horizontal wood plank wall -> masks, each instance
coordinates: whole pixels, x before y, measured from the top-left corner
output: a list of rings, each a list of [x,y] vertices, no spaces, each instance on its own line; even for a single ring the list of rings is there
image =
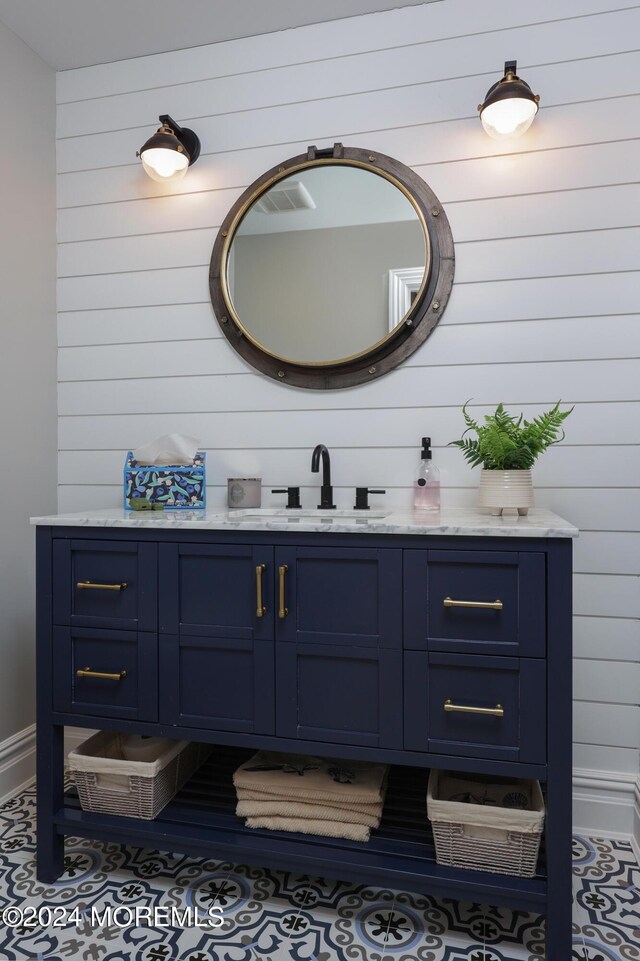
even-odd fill
[[[305,503],[314,504],[317,479],[310,472],[310,450],[319,440],[331,447],[339,506],[351,506],[354,485],[386,485],[388,503],[408,504],[420,435],[430,432],[443,478],[445,506],[473,505],[478,477],[446,443],[461,432],[460,404],[470,397],[479,416],[501,400],[531,416],[558,400],[575,405],[565,445],[549,452],[535,469],[537,503],[558,511],[583,529],[575,551],[575,766],[637,773],[640,743],[640,513],[639,240],[640,93],[639,6],[619,0],[539,1],[533,6],[502,0],[442,0],[436,3],[58,74],[59,507],[62,511],[118,504],[124,450],[167,430],[194,433],[208,450],[210,504],[224,504],[226,476],[258,472],[267,487],[301,482]],[[327,394],[292,390],[251,372],[221,337],[208,301],[207,264],[218,225],[240,192],[266,168],[314,143],[330,145],[336,140],[389,153],[415,168],[443,200],[456,239],[456,280],[447,313],[431,338],[402,368],[371,385]],[[542,109],[528,135],[506,147],[484,136],[474,107],[511,56],[542,100]],[[169,194],[145,177],[134,155],[164,111],[196,129],[202,140],[201,160]]]

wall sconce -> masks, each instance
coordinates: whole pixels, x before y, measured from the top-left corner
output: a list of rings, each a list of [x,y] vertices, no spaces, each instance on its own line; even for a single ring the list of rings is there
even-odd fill
[[[162,183],[172,182],[181,179],[189,166],[193,164],[199,157],[201,146],[200,140],[192,130],[180,126],[168,115],[159,115],[161,126],[153,136],[147,140],[136,154],[141,159],[144,170],[155,181]]]
[[[538,110],[540,96],[533,94],[529,85],[516,75],[517,61],[506,61],[504,71],[504,76],[488,90],[483,103],[478,106],[483,127],[490,136],[496,139],[521,136],[530,126]]]

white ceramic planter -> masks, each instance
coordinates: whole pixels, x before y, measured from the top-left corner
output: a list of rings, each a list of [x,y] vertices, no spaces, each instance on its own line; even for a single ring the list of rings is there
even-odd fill
[[[525,515],[533,504],[533,491],[531,470],[489,470],[483,469],[481,473],[479,491],[478,506],[482,508],[489,508],[492,515],[501,515],[504,509],[514,514],[517,509],[518,514]]]

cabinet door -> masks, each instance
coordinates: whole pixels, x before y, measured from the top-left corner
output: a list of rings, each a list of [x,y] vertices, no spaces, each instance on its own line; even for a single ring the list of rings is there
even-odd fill
[[[400,651],[331,645],[302,645],[278,644],[276,656],[277,691],[277,735],[283,737],[386,748],[402,748],[402,655]]]
[[[544,657],[546,645],[546,608],[545,555],[540,553],[497,551],[475,551],[407,550],[404,559],[405,649],[515,656]]]
[[[400,749],[402,741],[401,712],[402,689],[401,640],[401,552],[394,550],[310,548],[284,548],[276,550],[278,608],[276,622],[277,734],[284,737]]]
[[[275,564],[278,578],[278,596],[277,627],[278,641],[299,645],[314,644],[400,649],[402,645],[402,551],[392,549],[344,548],[292,548],[277,548]],[[286,608],[288,613],[283,617],[281,608]]]
[[[56,539],[53,546],[53,610],[54,624],[126,630],[155,631],[157,622],[157,548],[155,544],[115,541],[74,539],[70,540]]]
[[[74,627],[55,627],[53,637],[56,654],[53,663],[54,708],[60,712],[143,721],[157,721],[157,636],[153,634]]]
[[[165,723],[236,732],[269,734],[274,732],[273,549],[268,547],[225,545],[180,544],[160,546],[160,719]]]
[[[471,655],[441,654],[407,651],[404,656],[405,684],[405,747],[410,750],[477,758],[510,760],[531,763],[546,763],[546,665],[543,660]]]

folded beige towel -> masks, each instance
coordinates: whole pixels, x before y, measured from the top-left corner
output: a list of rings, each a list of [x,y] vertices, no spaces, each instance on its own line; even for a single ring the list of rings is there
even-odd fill
[[[251,818],[261,818],[275,816],[280,818],[331,821],[339,821],[349,824],[357,824],[369,827],[377,828],[380,822],[382,805],[378,805],[380,811],[376,814],[365,814],[353,811],[349,808],[345,807],[341,809],[331,806],[314,803],[308,803],[293,801],[262,801],[247,800],[237,802],[236,815],[240,817]]]
[[[306,801],[340,801],[346,806],[352,803],[374,803],[383,801],[388,765],[365,762],[340,760],[260,751],[239,767],[233,777],[235,787]]]
[[[379,817],[382,812],[382,802],[364,803],[348,802],[337,800],[322,800],[321,805],[334,810],[334,817],[338,816],[337,812],[342,812],[346,809],[352,812],[370,816]],[[295,803],[315,803],[302,798],[298,800],[289,796],[237,788],[236,793],[238,801],[255,801],[286,802],[291,801]]]
[[[259,828],[271,830],[309,834],[367,842],[370,836],[370,828],[362,824],[348,824],[337,821],[282,817],[272,816],[270,817],[251,817],[246,820],[246,825],[251,828]]]

